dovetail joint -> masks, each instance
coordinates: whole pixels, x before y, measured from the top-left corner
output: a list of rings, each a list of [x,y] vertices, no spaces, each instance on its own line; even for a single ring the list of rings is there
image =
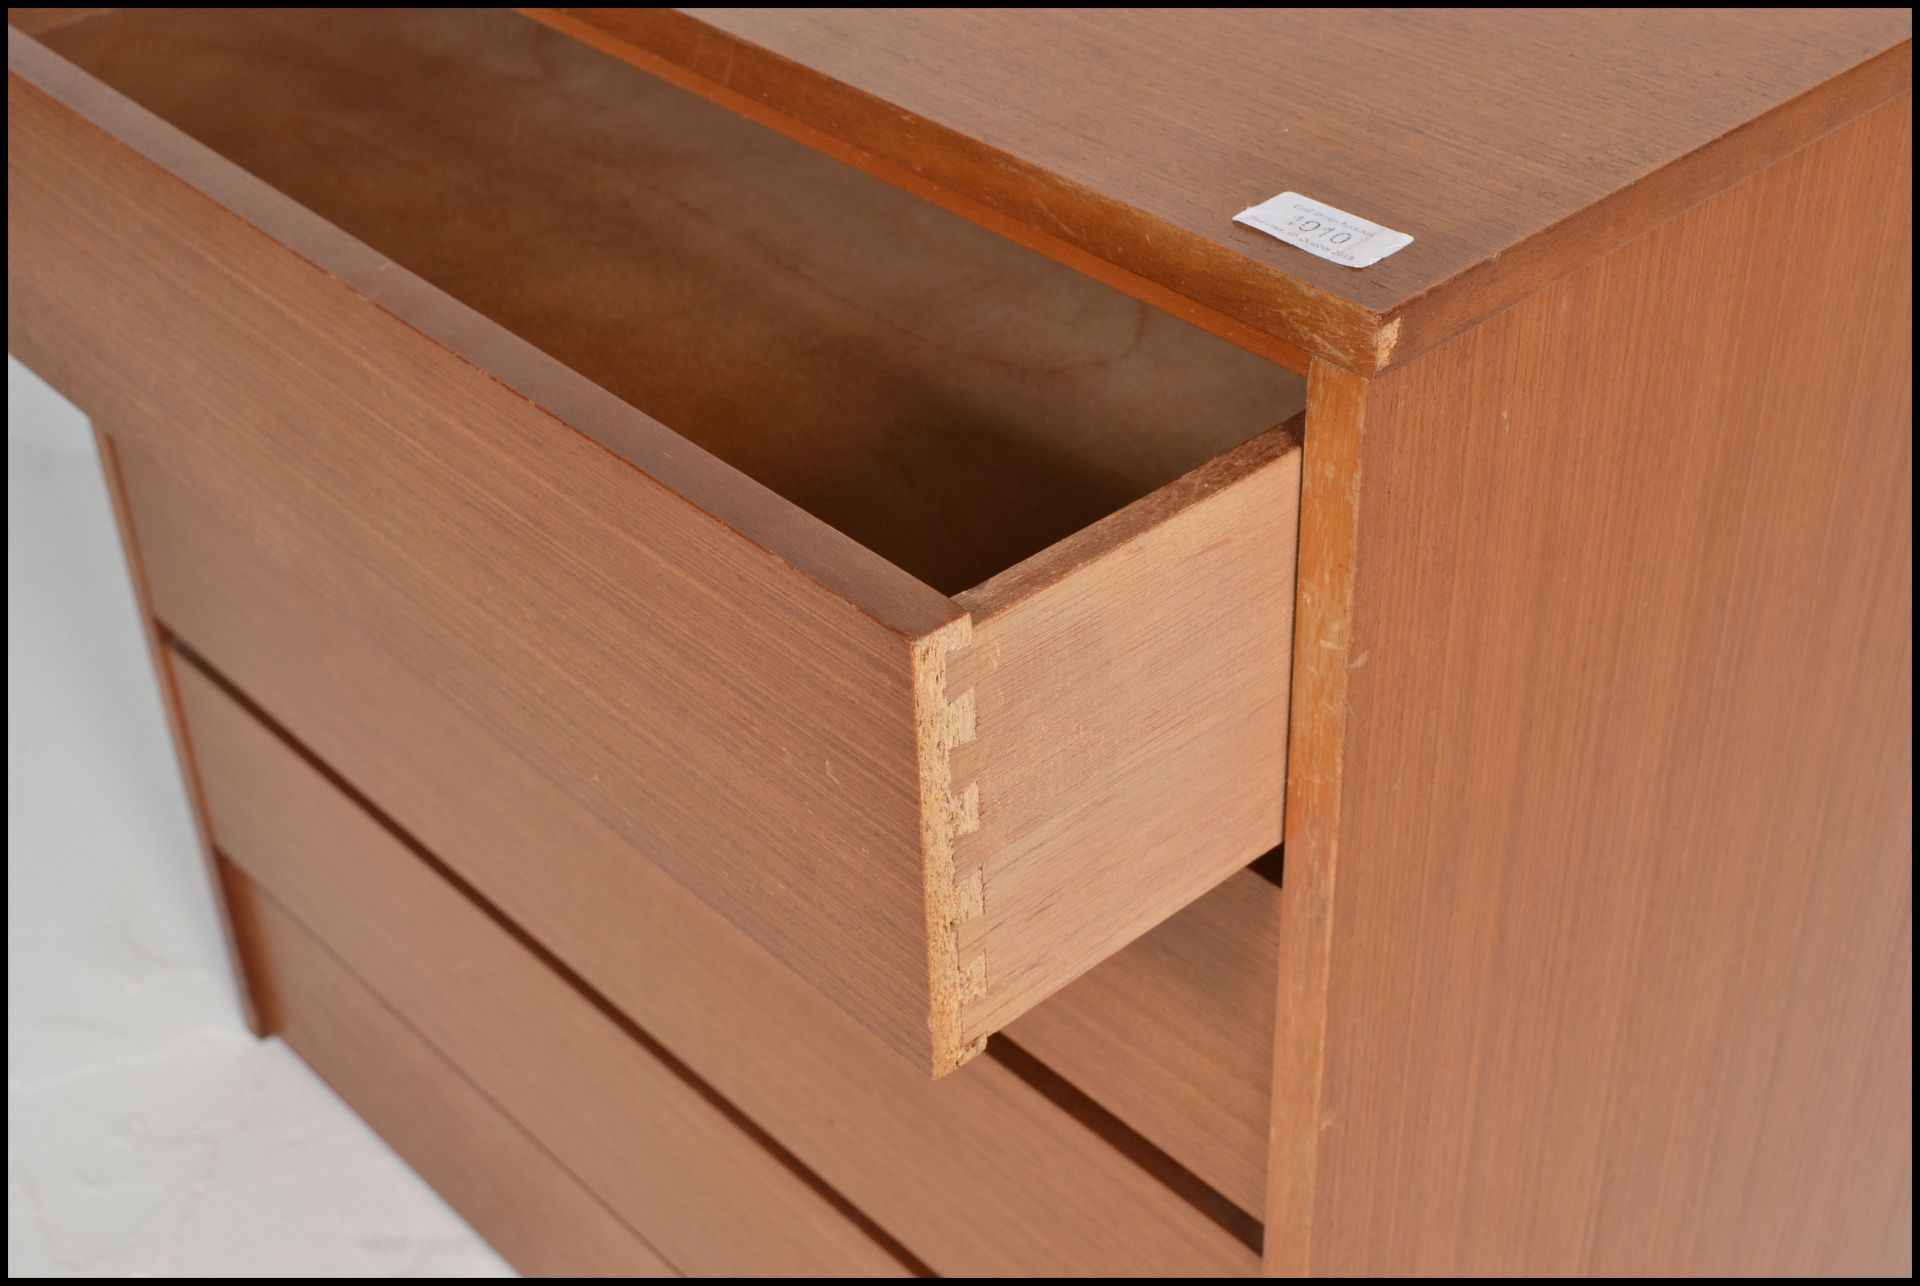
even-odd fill
[[[916,644],[916,692],[920,724],[923,840],[925,851],[936,1074],[961,1065],[984,1047],[984,1041],[964,1041],[960,1008],[986,995],[987,963],[984,952],[975,951],[962,960],[960,926],[985,913],[987,894],[983,868],[977,864],[962,870],[956,861],[957,841],[980,828],[980,792],[976,781],[957,787],[953,780],[952,751],[976,738],[976,701],[972,689],[948,696],[947,687],[948,656],[970,644],[971,621],[964,618]]]
[[[969,690],[956,695],[947,702],[946,735],[943,748],[949,758],[947,808],[949,841],[955,852],[953,919],[957,937],[958,926],[984,914],[986,897],[984,868],[978,864],[963,870],[958,861],[958,838],[978,831],[980,824],[979,784],[970,781],[955,794],[951,782],[951,751],[973,740],[976,732],[975,693]],[[962,1004],[983,998],[987,989],[986,959],[983,951],[962,962],[956,957]]]

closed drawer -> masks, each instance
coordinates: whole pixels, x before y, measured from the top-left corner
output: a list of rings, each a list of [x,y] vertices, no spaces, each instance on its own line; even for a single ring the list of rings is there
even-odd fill
[[[299,921],[403,1021],[682,1272],[761,1274],[795,1270],[902,1275],[903,1265],[847,1217],[833,1200],[766,1149],[724,1109],[542,961],[539,951],[464,897],[197,670],[175,660],[172,667],[215,848]],[[274,974],[268,961],[266,1019],[275,1022]]]
[[[322,611],[345,620],[724,917],[921,1069],[951,1070],[995,1031],[1280,840],[1298,470],[1299,379],[508,12],[110,12],[45,35],[75,66],[10,33],[10,341],[114,435],[163,463],[204,507]]]
[[[360,980],[331,950],[230,865],[222,864],[222,878],[255,995],[266,1004],[262,1019],[518,1270],[530,1276],[674,1276],[674,1268],[495,1102]]]
[[[225,675],[351,787],[533,941],[549,946],[578,978],[934,1270],[948,1275],[1116,1270],[1234,1273],[1258,1268],[1246,1226],[1168,1186],[1128,1148],[1053,1101],[991,1056],[934,1083],[658,867],[635,857],[626,841],[546,775],[529,771],[466,713],[284,578],[168,472],[133,449],[114,450],[155,609],[169,633],[216,659]],[[412,867],[337,869],[348,855],[314,859],[299,843],[315,830],[306,809],[266,804],[267,790],[241,773],[301,779],[226,696],[179,664],[188,727],[209,794],[251,801],[236,817],[254,819],[248,840],[215,815],[219,841],[316,928],[357,921],[392,899],[387,879]],[[319,880],[297,904],[295,879]],[[220,753],[209,739],[241,744],[252,748]],[[1082,1002],[1066,993],[1050,1002],[1074,1008]]]

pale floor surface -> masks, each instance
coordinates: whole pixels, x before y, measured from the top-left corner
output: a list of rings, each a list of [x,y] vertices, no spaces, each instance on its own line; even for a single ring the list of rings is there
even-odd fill
[[[8,1095],[9,1275],[183,1275],[504,1276],[509,1269],[279,1041],[256,1042],[241,1025],[107,499],[85,420],[10,357],[8,364]]]

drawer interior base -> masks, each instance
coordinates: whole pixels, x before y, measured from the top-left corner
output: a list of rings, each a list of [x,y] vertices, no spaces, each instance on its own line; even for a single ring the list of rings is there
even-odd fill
[[[509,11],[114,10],[46,34],[49,46],[274,187],[944,593],[968,589],[1294,415],[1304,404],[1304,379],[768,130]]]

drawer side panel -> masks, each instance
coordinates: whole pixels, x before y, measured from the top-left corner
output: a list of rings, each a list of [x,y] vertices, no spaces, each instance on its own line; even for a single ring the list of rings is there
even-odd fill
[[[336,266],[381,301],[309,260],[16,76],[9,79],[9,341],[115,437],[165,463],[245,543],[328,614],[346,620],[626,839],[910,1059],[929,1065],[927,958],[911,654],[914,631],[959,614],[935,594],[910,608],[883,601],[893,625],[506,386],[526,347],[350,241]],[[461,331],[487,364],[477,365],[411,323]],[[200,159],[229,182],[251,182],[207,153]],[[167,128],[94,86],[152,130]]]

